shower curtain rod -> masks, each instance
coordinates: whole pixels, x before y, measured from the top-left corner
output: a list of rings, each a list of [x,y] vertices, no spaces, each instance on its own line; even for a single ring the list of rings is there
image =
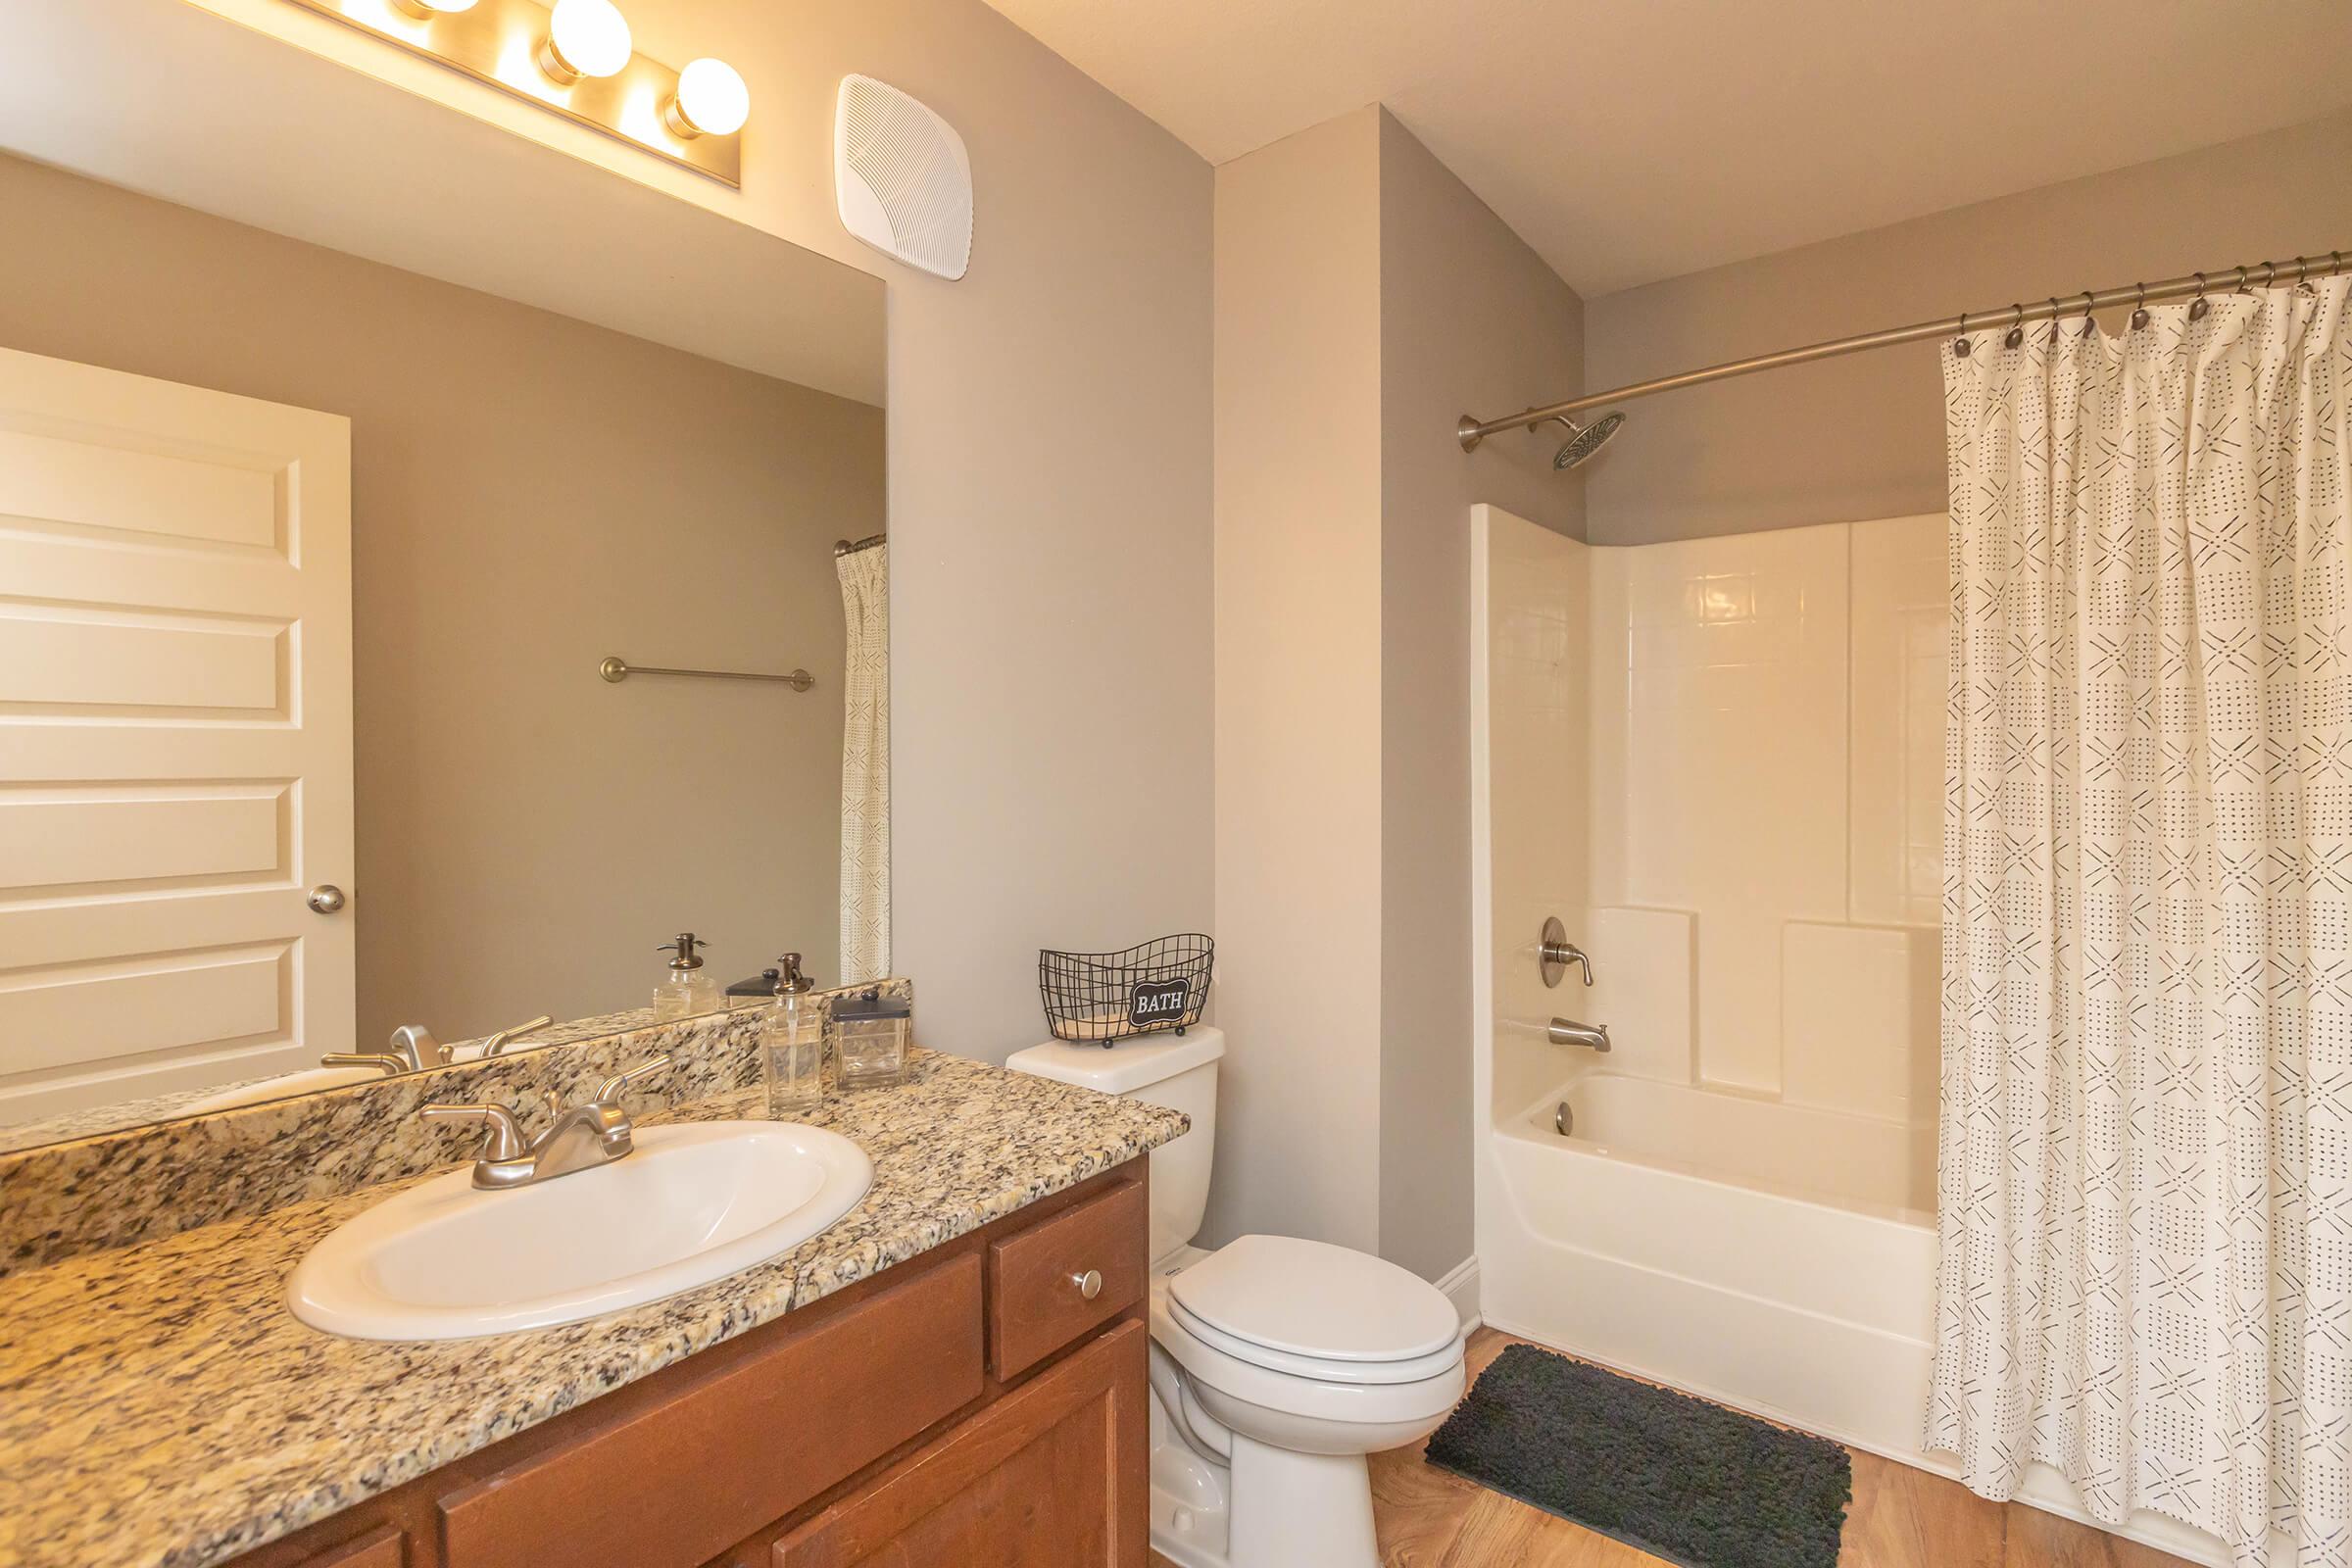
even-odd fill
[[[1595,407],[1740,375],[1928,339],[1965,334],[1971,327],[2012,326],[2127,304],[2136,307],[2204,294],[2215,286],[2240,291],[2255,277],[2266,287],[2290,276],[2294,283],[2352,270],[2352,258],[2337,250],[2319,258],[2296,257],[2291,264],[2263,263],[2184,275],[2156,282],[2081,293],[2033,305],[2017,305],[1842,338],[1699,368],[1529,409],[1506,417],[1483,421],[1464,414],[1455,431],[1463,451],[1473,451],[1485,437],[1520,425],[1529,428]]]

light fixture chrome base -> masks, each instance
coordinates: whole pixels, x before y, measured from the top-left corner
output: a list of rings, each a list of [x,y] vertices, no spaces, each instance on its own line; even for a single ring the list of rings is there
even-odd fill
[[[551,30],[541,43],[535,57],[539,70],[558,85],[568,87],[575,85],[583,79],[583,74],[574,68],[563,55]]]

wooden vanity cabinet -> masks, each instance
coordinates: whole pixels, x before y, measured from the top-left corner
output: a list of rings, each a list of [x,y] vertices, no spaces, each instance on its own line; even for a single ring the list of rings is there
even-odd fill
[[[1147,1162],[1140,1158],[242,1557],[233,1568],[915,1568],[928,1564],[1050,1568],[1143,1568],[1148,1561]]]
[[[773,1544],[770,1568],[854,1568],[854,1564],[955,1565],[958,1568],[1076,1568],[1136,1561],[1120,1549],[1129,1517],[1147,1504],[1146,1396],[1148,1326],[1130,1319],[952,1429],[856,1494],[831,1506]]]

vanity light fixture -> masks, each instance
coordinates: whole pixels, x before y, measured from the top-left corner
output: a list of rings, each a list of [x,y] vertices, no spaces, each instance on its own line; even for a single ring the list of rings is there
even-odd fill
[[[749,93],[742,76],[731,66],[715,58],[704,57],[689,62],[680,72],[677,89],[663,105],[663,121],[670,130],[685,140],[704,135],[726,136],[739,131],[748,118],[750,106]]]
[[[613,0],[284,0],[366,33],[388,45],[441,65],[551,113],[734,187],[741,188],[742,127],[749,111],[749,94],[740,74],[718,59],[698,58],[682,73],[634,50],[629,24]]]
[[[542,71],[557,83],[567,86],[585,77],[612,77],[629,65],[634,53],[629,25],[612,0],[557,0],[551,15],[548,33],[537,59]]]

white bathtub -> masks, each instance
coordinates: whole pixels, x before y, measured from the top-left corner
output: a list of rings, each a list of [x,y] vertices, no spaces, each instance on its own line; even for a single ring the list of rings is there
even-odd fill
[[[1591,1152],[1692,1174],[1722,1177],[1766,1190],[1921,1225],[1932,1224],[1935,1201],[1936,1130],[1933,1123],[1909,1124],[1601,1070],[1584,1072],[1545,1097],[1527,1116],[1538,1143],[1555,1137],[1558,1105],[1569,1106],[1573,1141]]]
[[[1932,1332],[1935,1236],[1928,1214],[1896,1204],[1835,1200],[1902,1164],[1894,1137],[1823,1137],[1823,1125],[1862,1120],[1599,1071],[1577,1076],[1491,1130],[1479,1204],[1482,1311],[1493,1325],[1881,1451],[1907,1456],[1917,1449]],[[1560,1137],[1551,1116],[1564,1098],[1583,1136]]]
[[[1919,1447],[1932,1351],[1934,1302],[1933,1131],[1602,1071],[1586,1071],[1482,1130],[1476,1204],[1481,1313],[1493,1327],[1935,1472],[1951,1474],[1951,1457]],[[2228,1564],[2221,1543],[2169,1521],[2140,1513],[2124,1534],[2197,1562]],[[2073,1491],[2053,1471],[2032,1467],[2019,1498],[2074,1519],[2086,1519]],[[1559,1102],[1570,1104],[1577,1136],[1561,1137],[1552,1122]]]

